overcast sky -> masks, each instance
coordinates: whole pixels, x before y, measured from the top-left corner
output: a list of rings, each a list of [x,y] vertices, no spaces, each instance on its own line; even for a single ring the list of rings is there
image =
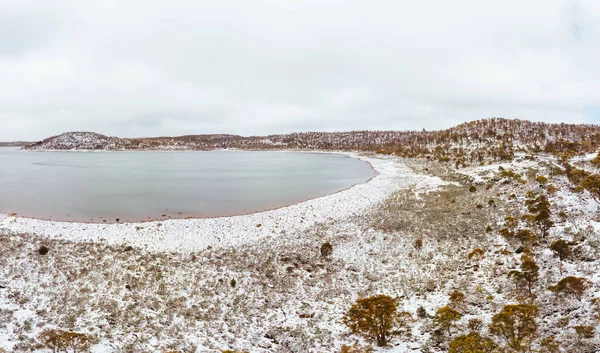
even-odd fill
[[[464,121],[496,116],[555,122],[600,123],[600,0],[451,0],[392,1],[266,0],[169,1],[129,0],[56,0],[48,1],[0,0],[0,140],[36,140],[67,131],[92,131],[124,137],[209,133],[262,134],[315,130],[324,131],[363,129],[442,129]]]

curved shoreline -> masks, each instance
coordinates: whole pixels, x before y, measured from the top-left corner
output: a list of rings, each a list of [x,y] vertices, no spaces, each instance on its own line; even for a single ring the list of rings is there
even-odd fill
[[[190,252],[199,251],[209,247],[220,247],[235,246],[306,229],[318,223],[328,223],[348,217],[360,215],[365,213],[398,189],[413,187],[426,190],[445,184],[441,179],[415,173],[397,158],[380,156],[374,157],[350,155],[368,161],[377,174],[366,183],[356,185],[341,191],[284,207],[250,214],[226,217],[184,219],[173,219],[135,223],[93,223],[49,221],[0,215],[0,229],[7,233],[26,233],[53,238],[85,242],[105,242],[111,245],[130,245],[157,252],[164,251]]]
[[[369,158],[362,156],[355,152],[335,151],[320,151],[302,150],[298,151],[292,150],[278,150],[269,152],[291,152],[321,154],[337,154],[346,156],[367,163],[374,175],[362,183],[356,183],[331,193],[299,200],[294,202],[271,208],[260,209],[255,211],[229,215],[205,216],[197,216],[189,214],[180,217],[176,216],[172,216],[157,218],[150,218],[141,220],[109,221],[102,217],[98,217],[99,221],[94,221],[95,218],[89,221],[80,220],[54,219],[31,216],[25,216],[14,213],[4,214],[0,212],[0,221],[3,216],[42,221],[68,223],[95,224],[103,225],[114,224],[140,224],[154,222],[162,222],[170,220],[209,219],[252,215],[253,214],[276,210],[324,197],[336,194],[350,189],[357,185],[366,184],[379,175],[379,171],[374,168]],[[198,151],[174,151],[164,150],[160,152],[202,152],[225,151],[250,152],[265,152],[260,150],[227,150]],[[126,152],[128,151],[112,150],[100,151],[92,150],[58,150],[57,152]],[[33,150],[33,152],[51,152],[55,150]],[[140,150],[140,152],[156,152],[152,150]]]

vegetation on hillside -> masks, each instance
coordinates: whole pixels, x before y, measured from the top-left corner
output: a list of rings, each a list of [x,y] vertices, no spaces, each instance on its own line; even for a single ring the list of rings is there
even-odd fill
[[[293,134],[284,139],[221,137],[223,146],[269,148],[286,147],[332,149],[360,149],[417,158],[401,161],[417,172],[438,176],[453,183],[426,194],[416,189],[400,189],[371,211],[338,221],[325,222],[302,232],[285,234],[248,245],[186,253],[152,253],[144,249],[98,243],[79,243],[24,234],[0,235],[0,273],[7,287],[1,290],[0,330],[19,342],[11,350],[28,351],[38,348],[54,349],[48,338],[79,335],[93,344],[114,344],[120,351],[189,352],[372,352],[375,346],[399,347],[399,351],[468,353],[479,352],[594,353],[600,345],[600,276],[600,223],[597,187],[600,158],[579,158],[598,149],[598,128],[594,126],[534,123],[497,119],[464,124],[442,132],[305,134]],[[360,136],[378,142],[359,144]],[[53,249],[41,254],[41,244]]]

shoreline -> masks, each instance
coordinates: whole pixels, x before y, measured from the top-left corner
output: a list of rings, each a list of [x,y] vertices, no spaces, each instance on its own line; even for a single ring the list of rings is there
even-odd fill
[[[0,215],[0,230],[8,234],[25,233],[51,238],[56,238],[79,242],[104,242],[111,245],[129,245],[156,252],[168,251],[185,252],[200,251],[207,248],[235,246],[250,243],[264,239],[301,231],[320,223],[329,223],[353,216],[358,216],[367,212],[398,189],[414,187],[418,189],[430,190],[446,183],[439,178],[415,173],[400,158],[383,156],[361,156],[346,152],[349,156],[366,160],[377,173],[368,182],[355,185],[337,192],[280,208],[243,215],[210,218],[174,219],[133,223],[93,223],[52,221]]]
[[[178,217],[178,215],[158,218],[151,218],[131,221],[127,220],[123,221],[115,221],[106,219],[102,217],[96,217],[100,221],[90,220],[80,220],[54,219],[31,216],[23,216],[16,213],[0,213],[0,221],[3,217],[10,217],[24,219],[53,222],[91,224],[105,225],[116,224],[140,224],[173,220],[205,219],[226,218],[231,217],[244,216],[281,209],[316,199],[336,194],[350,189],[358,185],[367,184],[381,173],[374,167],[369,158],[356,152],[332,151],[316,151],[304,150],[300,151],[286,150],[277,150],[272,152],[281,152],[285,153],[290,152],[324,154],[336,154],[343,155],[349,158],[353,158],[368,164],[374,175],[362,183],[356,183],[331,193],[299,200],[295,202],[271,208],[267,208],[254,211],[230,215],[206,216],[199,216],[189,215]],[[159,152],[201,152],[224,151],[255,152],[265,152],[261,150],[243,150],[222,149],[206,151],[201,150],[179,151],[173,151],[163,150]],[[104,151],[86,150],[59,150],[56,152],[128,152],[125,150]],[[33,150],[33,152],[50,152],[53,150]],[[155,152],[152,150],[140,150],[140,152]]]

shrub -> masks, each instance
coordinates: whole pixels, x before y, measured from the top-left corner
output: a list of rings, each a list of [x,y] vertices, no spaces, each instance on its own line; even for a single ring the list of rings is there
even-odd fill
[[[421,238],[419,238],[414,241],[414,248],[418,251],[420,251],[422,249],[423,245],[423,239]]]
[[[514,231],[512,231],[508,228],[503,228],[499,230],[499,234],[507,240],[509,240],[515,237]]]
[[[503,339],[507,347],[517,352],[527,352],[531,344],[537,337],[538,323],[534,320],[539,314],[539,310],[535,305],[521,304],[515,305],[505,305],[502,311],[493,316],[492,322],[489,326],[490,333]]]
[[[333,252],[333,246],[328,242],[326,242],[322,244],[320,250],[321,256],[325,258],[330,257]]]
[[[540,195],[535,199],[526,201],[529,211],[534,214],[533,220],[534,220],[536,225],[539,229],[542,235],[542,238],[545,238],[549,229],[553,226],[553,222],[551,220],[550,203],[545,195]]]
[[[455,326],[455,322],[459,320],[463,316],[459,312],[455,310],[448,306],[438,309],[434,318],[434,321],[437,327],[442,331],[445,331],[450,337],[452,328]]]
[[[562,261],[569,258],[572,254],[572,252],[569,245],[565,240],[559,239],[560,240],[553,241],[550,246],[550,250],[557,256],[559,257],[560,261]]]
[[[482,337],[479,333],[475,332],[471,332],[468,334],[459,336],[452,340],[449,346],[448,353],[491,353],[498,352],[498,345],[491,339],[486,337]]]
[[[463,307],[464,303],[465,297],[464,293],[456,291],[452,293],[451,293],[449,297],[451,307],[456,309],[460,309]]]
[[[38,252],[40,255],[44,255],[49,254],[47,253],[51,250],[49,248],[45,246],[41,246],[38,250]]]
[[[593,306],[594,311],[596,315],[596,319],[600,321],[600,297],[598,297],[591,300],[591,303]]]
[[[539,278],[539,267],[532,258],[525,254],[521,256],[521,263],[520,267],[521,271],[513,270],[508,273],[509,278],[513,278],[517,289],[524,290],[526,289],[529,295],[531,295],[534,287],[537,282]]]
[[[470,260],[479,261],[484,258],[485,251],[479,248],[474,248],[468,255],[468,257]]]
[[[416,313],[419,318],[426,318],[428,315],[427,311],[425,310],[423,306],[421,306],[417,309]]]
[[[504,220],[508,228],[513,229],[517,226],[519,222],[518,219],[515,218],[510,216],[508,216],[504,218]]]
[[[398,312],[396,300],[386,295],[377,295],[371,297],[358,299],[351,307],[343,318],[343,322],[349,327],[352,333],[360,335],[369,340],[374,342],[379,346],[386,346],[393,336],[409,333],[407,325],[412,318],[410,314],[406,312]]]
[[[477,191],[477,188],[473,185],[471,185],[469,189],[469,192],[473,192],[472,193]]]
[[[581,299],[582,296],[587,289],[589,285],[587,279],[580,277],[568,276],[559,281],[555,286],[549,287],[549,291],[550,290],[558,295],[562,294],[567,295],[574,295],[577,299]]]
[[[471,332],[479,332],[483,326],[483,321],[477,318],[473,318],[468,321],[468,327]]]
[[[373,348],[369,346],[362,346],[357,343],[352,346],[343,345],[341,349],[340,353],[371,353],[373,352]]]
[[[593,199],[598,203],[600,203],[600,174],[589,174],[581,180],[579,186],[589,191]]]
[[[52,350],[53,353],[63,352],[81,353],[88,352],[91,346],[91,339],[86,334],[53,329],[49,329],[44,331],[40,334],[39,339],[43,345]]]
[[[565,211],[560,211],[558,214],[558,215],[564,223],[568,217],[568,216]]]
[[[595,328],[594,326],[575,326],[574,328],[576,332],[576,333],[580,339],[589,339],[594,338]]]
[[[548,180],[546,177],[540,175],[536,177],[536,181],[540,184],[544,185],[547,184]]]
[[[560,344],[552,337],[547,337],[543,339],[542,339],[540,343],[540,347],[541,347],[540,353],[560,353]]]
[[[524,244],[530,244],[536,241],[536,236],[531,230],[525,229],[521,229],[517,232],[516,237]]]
[[[507,178],[512,179],[520,183],[526,183],[526,181],[522,178],[521,174],[515,173],[512,169],[510,170],[503,169],[499,169],[500,172],[500,176],[503,178]]]

